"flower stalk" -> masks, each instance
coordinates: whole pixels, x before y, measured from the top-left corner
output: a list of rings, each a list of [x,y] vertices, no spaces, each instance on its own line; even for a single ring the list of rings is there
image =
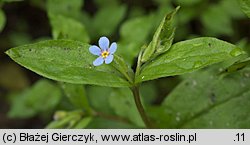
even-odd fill
[[[149,120],[149,119],[146,114],[142,104],[141,102],[139,90],[139,87],[135,86],[131,88],[131,90],[133,94],[137,109],[138,110],[141,117],[143,121],[147,128],[153,128],[153,126]]]

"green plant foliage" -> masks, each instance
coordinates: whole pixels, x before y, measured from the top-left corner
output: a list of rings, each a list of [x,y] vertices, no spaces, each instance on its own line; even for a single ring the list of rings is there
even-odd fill
[[[213,33],[219,34],[223,34],[232,35],[233,31],[232,25],[230,17],[227,13],[226,11],[222,11],[220,6],[219,5],[216,5],[209,7],[207,11],[204,12],[201,18],[202,20],[202,22],[206,28],[206,29],[211,30],[207,33],[212,33],[212,35],[214,35]],[[223,28],[220,27],[224,26],[223,27]]]
[[[130,66],[126,63],[122,57],[115,55],[114,56],[114,63],[113,61],[112,66],[122,74],[123,74],[126,79],[132,84],[133,82],[134,77],[134,73]]]
[[[71,1],[63,0],[65,1],[52,0],[48,0],[47,3],[47,11],[52,29],[52,34],[54,39],[62,39],[60,38],[68,39],[77,40],[88,43],[90,40],[86,28],[80,20],[82,16],[81,9],[83,5],[83,1],[81,0],[75,0]]]
[[[204,33],[210,36],[223,35],[233,35],[234,32],[233,27],[232,19],[236,20],[240,18],[244,17],[244,14],[241,12],[239,4],[238,5],[237,0],[229,0],[231,1],[226,0],[222,0],[215,4],[214,4],[209,7],[202,13],[201,20],[206,30],[210,30],[205,32]],[[223,28],[220,27],[223,26]]]
[[[91,109],[88,103],[88,100],[85,89],[83,86],[83,85],[72,84],[68,83],[61,83],[61,87],[62,87],[65,94],[68,98],[69,100],[76,109],[85,109],[89,114],[91,111]]]
[[[127,118],[136,125],[140,127],[144,127],[143,121],[142,121],[138,112],[135,105],[136,105],[134,102],[132,93],[127,93],[131,91],[128,89],[116,89],[112,91],[109,98],[109,102],[111,107],[115,112],[118,115],[122,117]]]
[[[249,78],[250,71],[249,67],[245,69],[240,72],[233,73],[224,77],[218,76],[218,67],[213,67],[213,69],[199,71],[190,75],[171,92],[162,104],[162,108],[164,115],[160,117],[156,115],[159,109],[153,109],[154,114],[153,115],[158,122],[161,127],[166,128],[249,128],[249,109],[250,104],[249,99],[249,93],[250,95],[249,87],[250,83]]]
[[[33,44],[27,45],[22,46],[10,49],[6,53],[14,60],[20,64],[31,70],[32,70],[41,75],[55,80],[77,84],[94,84],[98,85],[116,87],[120,87],[129,86],[129,83],[124,79],[120,77],[120,73],[110,66],[106,65],[99,67],[95,67],[91,64],[95,56],[91,55],[88,50],[89,45],[80,42],[68,40],[53,40],[49,41],[45,41]]]
[[[134,60],[139,52],[142,45],[144,44],[152,29],[152,23],[153,19],[152,15],[148,15],[150,16],[146,16],[133,18],[125,22],[121,27],[120,31],[121,39],[120,43],[118,43],[118,47],[119,47],[118,51],[131,66],[134,61]],[[133,31],[131,34],[131,30]]]
[[[127,21],[123,24],[120,30],[121,39],[126,42],[129,43],[129,42],[142,43],[145,41],[148,36],[150,31],[152,28],[151,24],[152,22],[152,16],[145,16],[143,17],[137,17]],[[134,32],[132,33],[131,34],[131,29]]]
[[[83,5],[83,0],[52,0],[47,0],[47,10],[48,14],[58,15],[62,15],[68,17],[75,18],[79,18],[81,14],[81,8]]]
[[[86,128],[89,129],[99,128],[100,129],[118,129],[122,128],[126,129],[127,127],[127,129],[132,128],[136,128],[136,127],[125,122],[121,122],[116,120],[104,118],[98,117],[94,117],[96,118],[93,118],[91,122],[88,124]]]
[[[118,0],[104,0],[106,1],[100,0],[95,0],[95,3],[100,7],[104,7],[113,6],[117,6],[118,4]]]
[[[48,113],[52,111],[59,102],[61,98],[61,92],[58,86],[47,80],[39,80],[35,85],[30,88],[27,89],[18,95],[15,95],[11,96],[11,102],[12,106],[9,112],[8,113],[9,116],[13,118],[27,118],[32,117],[41,113],[43,113],[49,115]]]
[[[194,5],[202,1],[203,0],[187,0],[189,1],[185,0],[177,0],[177,3],[181,5],[188,5],[186,6]]]
[[[141,60],[143,62],[145,62],[153,57],[153,54],[158,55],[165,52],[171,47],[173,39],[174,39],[175,28],[173,25],[173,18],[176,13],[180,7],[177,7],[176,9],[164,17],[158,28],[155,33],[152,40],[149,45],[145,50],[143,53]]]
[[[29,86],[30,83],[27,76],[18,65],[13,63],[9,63],[5,64],[6,63],[0,63],[0,86],[5,89],[8,90],[20,90],[24,89]],[[16,77],[13,77],[14,76]]]
[[[82,42],[89,42],[89,37],[85,28],[83,24],[82,24],[76,20],[69,18],[66,17],[61,15],[56,15],[50,14],[50,22],[51,22],[53,38],[58,39],[60,39],[60,37],[74,40],[78,40]]]
[[[124,18],[126,10],[126,6],[122,5],[117,5],[119,6],[115,6],[109,7],[109,6],[101,8],[96,14],[94,18],[92,20],[92,24],[91,34],[96,34],[99,36],[97,37],[105,35],[107,36],[110,35],[114,32],[117,27],[117,26],[121,21]]]
[[[85,127],[88,123],[89,122],[85,122],[85,124],[82,124],[82,112],[80,111],[64,112],[66,111],[57,111],[54,115],[54,120],[47,125],[46,128],[50,129],[67,128],[74,128],[76,126],[81,127]]]
[[[236,61],[236,63],[234,59],[232,60],[234,63],[229,62],[231,61],[227,61],[223,64],[225,65],[225,64],[227,65],[225,69],[219,73],[221,73],[221,74],[225,73],[225,74],[229,73],[236,72],[244,68],[250,64],[250,59],[249,57],[245,59],[241,58],[241,59],[239,58],[237,58],[241,60],[240,61]],[[229,65],[226,64],[229,63]]]
[[[101,112],[107,114],[114,114],[114,113],[109,103],[109,99],[108,99],[110,96],[111,91],[112,93],[112,88],[107,87],[93,86],[89,86],[91,87],[87,87],[86,89],[88,93],[89,101],[93,109],[97,112]]]
[[[230,58],[238,56],[245,53],[245,52],[236,46],[226,42],[214,38],[206,37],[198,38],[190,40],[179,42],[173,45],[170,50],[165,53],[147,64],[143,67],[140,74],[136,78],[136,82],[140,82],[154,79],[167,76],[179,75],[199,69],[206,66],[226,60]]]
[[[134,126],[140,127],[144,126],[142,121],[139,115],[134,102],[132,94],[129,92],[130,90],[126,88],[120,89],[114,89],[103,87],[90,87],[86,90],[89,92],[89,96],[90,102],[94,109],[98,112],[100,112],[106,114],[117,115],[121,117],[128,122],[130,122],[130,124],[134,124]]]
[[[0,33],[2,31],[5,25],[6,21],[5,15],[3,11],[0,9]]]
[[[246,16],[250,17],[250,5],[249,0],[153,0],[146,1],[138,0],[33,0],[26,1],[17,0],[0,0],[0,29],[1,33],[0,42],[0,100],[1,121],[0,128],[13,128],[12,123],[7,123],[10,117],[17,127],[24,128],[31,124],[41,128],[45,123],[47,128],[87,129],[92,128],[212,128],[250,128],[249,108],[250,104],[250,69],[249,20]],[[52,80],[45,80],[44,77]]]
[[[238,2],[238,0],[230,0],[232,1],[225,0],[221,0],[219,4],[220,4],[222,10],[228,12],[226,13],[232,17],[230,18],[235,18],[239,19],[240,18],[244,18],[244,13],[242,13],[240,5]]]
[[[91,117],[87,117],[82,119],[73,127],[76,129],[83,129],[87,127],[88,125],[92,120],[92,118]]]
[[[12,44],[16,46],[27,44],[32,42],[31,38],[32,40],[31,36],[26,33],[19,32],[21,33],[14,33],[10,34],[9,38]]]
[[[243,12],[250,18],[250,0],[239,0],[239,2]]]

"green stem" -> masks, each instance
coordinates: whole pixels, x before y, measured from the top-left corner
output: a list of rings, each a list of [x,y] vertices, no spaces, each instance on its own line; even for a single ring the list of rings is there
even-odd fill
[[[146,114],[142,105],[140,97],[139,89],[136,85],[135,87],[131,88],[132,93],[133,91],[134,99],[136,104],[137,110],[138,110],[143,121],[147,128],[153,128],[152,124],[150,123],[149,119]]]

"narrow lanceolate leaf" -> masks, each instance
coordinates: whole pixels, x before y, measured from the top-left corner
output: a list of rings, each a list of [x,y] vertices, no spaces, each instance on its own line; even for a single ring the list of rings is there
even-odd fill
[[[241,7],[243,12],[250,18],[250,0],[239,0],[240,4]]]
[[[178,75],[194,71],[209,65],[223,61],[237,56],[246,53],[236,46],[221,40],[214,38],[206,37],[198,38],[190,40],[179,42],[175,44],[171,47],[169,51],[148,63],[143,66],[140,74],[136,78],[136,83],[144,81],[156,79],[162,77]]]
[[[78,122],[77,122],[73,128],[76,129],[83,129],[91,122],[93,118],[91,117],[86,117],[82,119]]]
[[[173,24],[174,19],[174,16],[179,9],[181,7],[177,7],[176,9],[164,17],[164,18],[157,29],[154,35],[152,40],[149,45],[145,50],[142,56],[142,62],[145,62],[154,56],[158,55],[165,52],[171,47],[173,39],[174,39],[175,28]]]
[[[103,64],[102,66],[95,67],[91,64],[97,57],[89,53],[89,45],[81,42],[69,40],[50,40],[28,45],[26,45],[10,49],[6,53],[15,61],[21,65],[43,76],[54,80],[76,84],[92,84],[104,86],[117,87],[123,87],[131,85],[124,79],[120,78],[121,74],[110,65]]]

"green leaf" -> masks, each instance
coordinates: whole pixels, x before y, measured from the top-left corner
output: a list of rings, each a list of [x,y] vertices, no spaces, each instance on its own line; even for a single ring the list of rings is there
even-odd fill
[[[203,38],[198,38],[184,41],[176,43],[171,47],[169,51],[158,57],[142,67],[141,73],[136,77],[136,83],[144,81],[156,79],[162,77],[178,75],[194,71],[209,65],[223,61],[240,55],[246,53],[234,45],[218,39],[214,38],[206,37],[201,37]]]
[[[2,31],[4,27],[6,22],[6,18],[4,12],[3,13],[2,9],[0,9],[0,33]]]
[[[140,43],[136,43],[132,42],[131,43],[123,42],[119,41],[121,42],[118,42],[118,45],[117,54],[120,54],[124,59],[129,66],[132,66],[133,65],[136,58],[140,50],[141,46],[141,44]]]
[[[110,105],[117,115],[121,116],[122,117],[127,118],[136,125],[140,127],[144,127],[144,124],[142,120],[138,111],[137,110],[136,105],[134,101],[133,96],[130,90],[128,89],[114,89],[110,95],[109,100]]]
[[[91,108],[90,108],[88,100],[85,89],[83,85],[72,84],[68,83],[61,83],[61,85],[65,94],[68,98],[72,104],[77,109],[84,109],[89,113],[91,112]]]
[[[106,1],[100,0],[95,0],[95,2],[98,6],[99,7],[103,7],[116,6],[119,4],[119,1],[115,0],[104,0]]]
[[[178,28],[177,30],[181,29],[185,29],[181,27],[181,26],[185,25],[191,21],[196,17],[198,17],[196,16],[201,14],[197,13],[197,9],[194,8],[194,6],[190,7],[181,7],[181,9],[178,13]],[[199,10],[202,9],[200,6]],[[188,27],[185,28],[188,29]],[[176,33],[177,35],[177,32]]]
[[[116,68],[121,74],[123,74],[126,79],[132,84],[134,79],[134,73],[132,69],[130,68],[124,60],[124,59],[117,55],[114,55],[114,62],[112,63],[112,67],[113,65],[115,69]]]
[[[13,32],[9,34],[9,38],[7,38],[11,41],[10,42],[13,46],[17,46],[27,44],[32,42],[32,38],[31,38],[30,34],[29,34],[25,32],[15,32],[17,31]]]
[[[249,57],[245,59],[243,59],[243,60],[239,62],[235,62],[235,63],[231,65],[226,67],[221,73],[220,71],[220,74],[227,73],[231,73],[237,71],[238,71],[244,68],[250,64],[250,58]]]
[[[153,18],[152,15],[150,15],[148,16],[138,17],[130,19],[123,23],[120,30],[121,39],[118,44],[118,53],[121,54],[128,64],[133,65],[134,60],[137,56],[139,52],[141,47],[146,41],[152,29]]]
[[[202,13],[201,18],[202,23],[204,26],[206,31],[203,33],[205,33],[210,36],[221,35],[233,35],[233,27],[231,21],[232,21],[231,17],[227,12],[227,11],[222,10],[223,8],[219,5],[212,5],[206,10]],[[224,27],[221,27],[222,26]]]
[[[160,83],[144,82],[146,83],[141,84],[140,88],[140,92],[143,99],[143,102],[145,102],[145,104],[151,104],[153,101],[154,103],[157,98],[157,96],[159,96],[157,92],[161,92],[159,90],[159,88],[162,88],[162,84]],[[163,84],[169,84],[164,80],[161,81],[165,83]]]
[[[250,0],[239,0],[242,11],[250,18]]]
[[[222,0],[221,2],[220,0],[220,3],[222,10],[227,12],[232,18],[244,18],[245,16],[241,9],[240,4],[239,5],[238,0],[229,0],[231,1],[226,0]]]
[[[177,0],[177,3],[180,5],[191,6],[196,4],[202,1],[203,0]]]
[[[74,126],[74,129],[82,129],[86,128],[88,124],[92,121],[93,118],[91,117],[87,117],[82,119]]]
[[[52,26],[52,30],[53,38],[58,39],[62,34],[63,38],[69,39],[78,40],[82,42],[89,42],[89,38],[90,39],[85,28],[83,24],[82,24],[76,20],[60,15],[55,15],[51,14],[49,15],[51,26]]]
[[[110,93],[112,92],[112,88],[108,87],[92,86],[90,86],[86,88],[89,98],[91,106],[92,106],[95,111],[100,112],[107,114],[115,114],[110,106],[109,101]]]
[[[93,55],[88,51],[89,45],[87,44],[70,40],[51,40],[49,41],[43,41],[38,43],[27,45],[22,46],[10,49],[6,53],[15,61],[21,65],[41,75],[54,80],[76,84],[92,84],[104,86],[117,87],[125,87],[130,85],[125,79],[121,78],[121,74],[117,71],[110,65],[103,64],[102,66],[94,67],[91,63],[98,57]]]
[[[128,120],[131,124],[133,123],[137,126],[143,127],[143,125],[144,125],[136,108],[131,91],[127,88],[119,89],[115,89],[104,87],[92,86],[88,88],[87,89],[87,90],[91,104],[93,107],[95,111],[115,116],[117,115],[123,118]]]
[[[87,126],[86,128],[89,129],[94,129],[98,128],[99,129],[119,129],[124,128],[124,129],[128,128],[126,129],[132,128],[136,128],[136,127],[130,124],[116,120],[112,119],[114,120],[111,119],[99,117],[94,117],[91,121]]]
[[[93,26],[92,30],[89,31],[93,31],[90,33],[98,34],[99,36],[102,35],[106,35],[106,36],[110,35],[114,32],[118,25],[121,21],[125,15],[126,10],[126,6],[124,5],[120,5],[116,6],[110,6],[101,8],[96,14],[93,20],[92,26]]]
[[[137,43],[145,43],[145,41],[149,35],[150,31],[152,28],[152,21],[153,17],[149,15],[149,16],[138,17],[131,19],[127,20],[122,26],[120,30],[121,40],[125,42],[126,43],[132,43],[130,42]],[[126,48],[129,49],[129,48],[130,47]],[[140,47],[138,50],[139,51]]]
[[[14,96],[13,97],[11,103],[11,108],[9,112],[8,113],[9,116],[15,118],[27,118],[32,117],[40,113],[45,113],[49,116],[48,112],[52,110],[59,102],[61,97],[61,93],[60,89],[49,81],[45,80],[39,80],[35,85],[21,93],[21,94]]]
[[[63,111],[59,111],[55,112],[54,116],[54,120],[47,125],[46,128],[51,129],[56,129],[69,128],[73,128],[73,126],[74,126],[80,121],[82,116],[82,112],[78,111],[67,112]]]
[[[171,47],[173,39],[174,39],[175,28],[173,25],[174,16],[180,7],[177,7],[175,10],[165,16],[157,29],[154,35],[152,40],[149,45],[145,50],[143,53],[141,61],[144,62],[145,62],[152,58],[154,54],[154,56],[156,56],[167,51]]]
[[[78,18],[81,13],[81,9],[83,4],[83,0],[52,0],[48,0],[47,3],[47,10],[48,14],[61,15],[73,18]]]
[[[176,87],[166,99],[162,105],[163,114],[160,114],[164,117],[156,118],[155,119],[164,121],[160,123],[162,128],[250,128],[250,123],[249,125],[250,117],[249,115],[250,111],[250,89],[249,91],[250,83],[250,69],[249,67],[238,73],[231,74],[223,78],[217,75],[218,71],[218,68],[214,69],[217,71],[211,71],[211,69],[194,73]]]

